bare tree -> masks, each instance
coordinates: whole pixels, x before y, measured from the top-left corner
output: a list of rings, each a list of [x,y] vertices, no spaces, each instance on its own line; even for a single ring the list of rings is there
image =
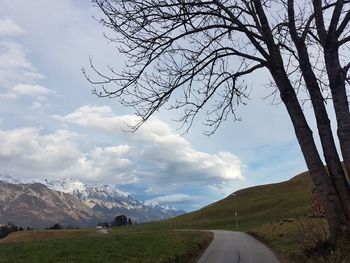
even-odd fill
[[[165,104],[170,109],[181,110],[180,120],[188,130],[199,112],[204,111],[207,118],[208,134],[212,134],[222,122],[232,116],[236,120],[235,109],[248,98],[249,88],[243,79],[258,70],[264,70],[271,75],[272,80],[289,114],[306,163],[322,202],[333,240],[343,235],[350,228],[350,191],[336,146],[325,104],[326,100],[332,100],[337,119],[339,141],[343,157],[349,172],[350,166],[350,116],[346,89],[349,82],[348,74],[350,63],[345,55],[348,51],[350,11],[350,1],[292,0],[194,0],[93,0],[94,4],[100,8],[104,14],[101,23],[115,31],[110,40],[119,44],[119,51],[125,55],[127,60],[123,71],[117,73],[112,67],[109,74],[102,73],[91,64],[92,68],[99,78],[92,79],[85,73],[89,81],[103,86],[93,91],[97,96],[117,98],[125,105],[133,108],[141,120],[137,128]],[[314,140],[312,132],[305,118],[302,107],[305,97],[299,97],[303,90],[312,104],[325,160],[328,169],[325,168]]]

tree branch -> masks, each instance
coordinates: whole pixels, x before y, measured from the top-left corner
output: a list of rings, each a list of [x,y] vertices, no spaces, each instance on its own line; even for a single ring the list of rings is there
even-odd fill
[[[340,17],[343,8],[344,2],[344,0],[337,0],[335,6],[332,16],[330,24],[328,30],[328,37],[333,37],[336,35],[337,27]]]
[[[327,36],[327,32],[325,28],[324,20],[322,10],[322,5],[321,0],[313,0],[314,11],[315,15],[316,27],[321,43],[324,45],[326,41]]]

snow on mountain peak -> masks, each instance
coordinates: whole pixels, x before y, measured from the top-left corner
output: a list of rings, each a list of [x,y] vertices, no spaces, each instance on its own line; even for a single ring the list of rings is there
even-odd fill
[[[70,194],[80,200],[91,208],[112,218],[117,214],[122,213],[127,214],[136,219],[140,222],[163,219],[175,216],[185,212],[171,206],[152,200],[145,201],[145,202],[134,199],[127,193],[121,191],[109,185],[103,184],[98,184],[88,185],[77,179],[65,178],[56,180],[48,179],[16,179],[7,174],[0,172],[0,180],[8,183],[17,184],[40,183],[46,185],[49,189]]]
[[[160,204],[160,203],[154,200],[146,200],[145,203],[145,205],[153,207],[161,205]]]
[[[129,194],[116,189],[111,187],[112,186],[100,184],[93,184],[95,185],[90,185],[88,188],[92,191],[94,191],[104,193],[109,196],[117,197],[121,197],[126,198],[130,195]]]
[[[7,182],[5,183],[19,184],[20,182],[20,181],[12,177],[8,174],[2,173],[0,173],[0,181]]]
[[[99,199],[108,200],[115,198],[120,198],[125,199],[129,197],[129,195],[112,187],[108,185],[102,184],[87,185],[80,181],[76,179],[65,178],[60,180],[51,180],[45,179],[44,183],[50,189],[62,192],[69,193],[78,198],[84,200],[88,198],[95,198]]]
[[[45,179],[43,183],[50,189],[66,193],[70,193],[72,194],[76,191],[82,192],[86,190],[86,185],[80,181],[76,179],[66,178],[58,180],[51,180]]]
[[[176,211],[177,209],[173,207],[166,204],[159,203],[158,201],[152,200],[147,200],[143,203],[148,206],[154,208],[158,208],[162,210],[167,211],[171,210]]]

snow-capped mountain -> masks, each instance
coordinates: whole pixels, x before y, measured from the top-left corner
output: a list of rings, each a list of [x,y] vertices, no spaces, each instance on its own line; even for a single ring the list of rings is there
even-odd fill
[[[60,180],[51,180],[45,179],[42,183],[46,185],[51,189],[62,192],[69,193],[82,200],[90,199],[91,198],[98,199],[102,200],[106,202],[125,199],[132,199],[128,194],[118,190],[108,185],[99,184],[87,185],[76,179],[65,178]]]
[[[140,222],[144,222],[165,219],[186,213],[184,211],[175,209],[175,208],[160,204],[155,202],[151,203],[145,203],[134,199],[129,195],[110,186],[101,184],[88,185],[76,179],[67,178],[59,180],[38,180],[34,179],[30,180],[23,180],[15,179],[9,175],[0,173],[0,181],[7,182],[13,184],[26,184],[35,182],[40,183],[52,190],[69,194],[78,199],[85,205],[91,209],[95,217],[100,218],[104,218],[105,221],[111,221],[118,215],[123,214],[135,221]]]
[[[176,216],[185,213],[185,212],[168,206],[157,203],[148,204],[134,199],[128,194],[114,188],[108,185],[100,184],[87,185],[76,179],[65,178],[60,180],[45,180],[43,183],[47,185],[47,187],[54,190],[72,194],[75,197],[81,200],[95,212],[101,216],[104,215],[108,217],[112,220],[117,214],[123,214],[139,222],[143,222],[164,219]]]
[[[145,203],[148,207],[152,207],[153,210],[163,213],[167,214],[169,218],[173,217],[186,213],[185,211],[179,210],[171,206],[166,204],[162,204],[158,202],[153,200],[154,201],[146,201]]]
[[[67,193],[73,194],[74,191],[77,191],[82,192],[86,190],[86,185],[80,181],[79,180],[66,178],[67,179],[59,180],[49,180],[47,179],[41,180],[41,183],[45,184],[49,188],[58,191],[62,192]]]
[[[17,184],[24,183],[20,180],[18,180],[12,177],[8,174],[4,173],[0,173],[0,181],[1,181],[13,184]]]
[[[78,199],[69,194],[52,190],[40,183],[16,184],[0,181],[0,224],[6,224],[8,221],[24,227],[28,226],[38,228],[42,228],[51,226],[57,222],[66,226],[92,226],[104,218],[100,217],[86,205]],[[8,181],[14,182],[12,179]]]

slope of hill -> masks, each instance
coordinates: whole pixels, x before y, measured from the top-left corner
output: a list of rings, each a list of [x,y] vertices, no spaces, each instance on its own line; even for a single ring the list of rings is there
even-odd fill
[[[241,231],[246,231],[263,224],[282,219],[301,216],[310,213],[311,205],[311,189],[313,184],[311,178],[308,173],[302,173],[287,181],[279,183],[272,184],[253,187],[240,190],[235,193],[238,218],[238,229]],[[163,221],[164,224],[176,225],[176,227],[181,228],[226,229],[235,229],[234,204],[234,195],[228,197],[201,209],[172,219]]]

